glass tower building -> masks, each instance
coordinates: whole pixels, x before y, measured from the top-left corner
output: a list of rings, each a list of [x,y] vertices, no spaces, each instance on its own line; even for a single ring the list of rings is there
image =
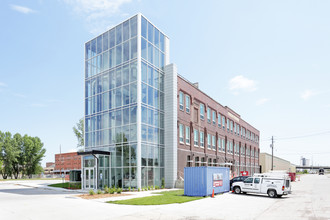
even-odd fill
[[[164,168],[165,154],[164,107],[165,67],[169,62],[169,40],[167,36],[140,14],[138,14],[89,41],[85,45],[85,152],[81,153],[82,157],[82,164],[83,188],[102,188],[108,186],[139,188],[150,185],[161,185],[161,181],[165,174]]]

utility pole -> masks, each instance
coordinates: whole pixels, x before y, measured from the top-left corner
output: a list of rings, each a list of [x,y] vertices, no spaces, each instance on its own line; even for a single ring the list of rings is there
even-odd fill
[[[273,154],[274,142],[273,135],[272,138],[272,143],[270,147],[272,148],[272,156],[271,167],[272,172],[273,170]]]

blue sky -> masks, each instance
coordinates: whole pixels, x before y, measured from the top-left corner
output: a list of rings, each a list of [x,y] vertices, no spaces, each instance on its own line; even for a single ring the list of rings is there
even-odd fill
[[[176,63],[180,74],[191,81],[199,83],[201,89],[223,105],[227,105],[240,114],[242,118],[261,131],[261,152],[270,152],[270,138],[273,134],[275,141],[275,154],[298,165],[301,156],[312,159],[315,165],[330,165],[330,86],[330,26],[329,1],[278,1],[191,1],[117,0],[55,0],[51,1],[37,0],[2,0],[0,4],[1,47],[0,60],[0,130],[40,137],[44,143],[47,151],[43,164],[47,161],[54,161],[54,154],[59,152],[60,144],[63,152],[75,150],[77,142],[71,128],[83,115],[83,91],[84,82],[83,67],[84,43],[95,36],[140,11],[170,38],[170,50],[171,62]]]

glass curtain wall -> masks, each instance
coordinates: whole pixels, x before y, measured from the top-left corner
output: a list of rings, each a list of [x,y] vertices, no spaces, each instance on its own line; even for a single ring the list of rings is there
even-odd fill
[[[154,185],[161,186],[161,180],[164,176],[164,74],[165,52],[165,36],[154,26],[142,16],[141,19],[141,94],[141,164],[141,187]]]
[[[85,44],[85,150],[90,150],[95,149],[112,152],[110,157],[99,155],[99,164],[98,177],[102,176],[102,181],[99,181],[99,187],[107,186],[126,187],[137,187],[136,177],[137,161],[136,155],[137,129],[137,57],[137,43],[138,39],[137,32],[137,15],[90,41]]]

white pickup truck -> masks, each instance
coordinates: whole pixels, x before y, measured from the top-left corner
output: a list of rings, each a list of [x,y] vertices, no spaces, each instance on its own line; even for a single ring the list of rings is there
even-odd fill
[[[291,193],[291,181],[289,175],[285,174],[263,173],[265,174],[256,174],[252,177],[250,177],[246,179],[242,182],[237,182],[233,183],[232,189],[236,194],[240,194],[241,192],[245,193],[249,193],[268,194],[269,197],[273,198],[278,197],[282,197],[283,195],[287,195]]]

